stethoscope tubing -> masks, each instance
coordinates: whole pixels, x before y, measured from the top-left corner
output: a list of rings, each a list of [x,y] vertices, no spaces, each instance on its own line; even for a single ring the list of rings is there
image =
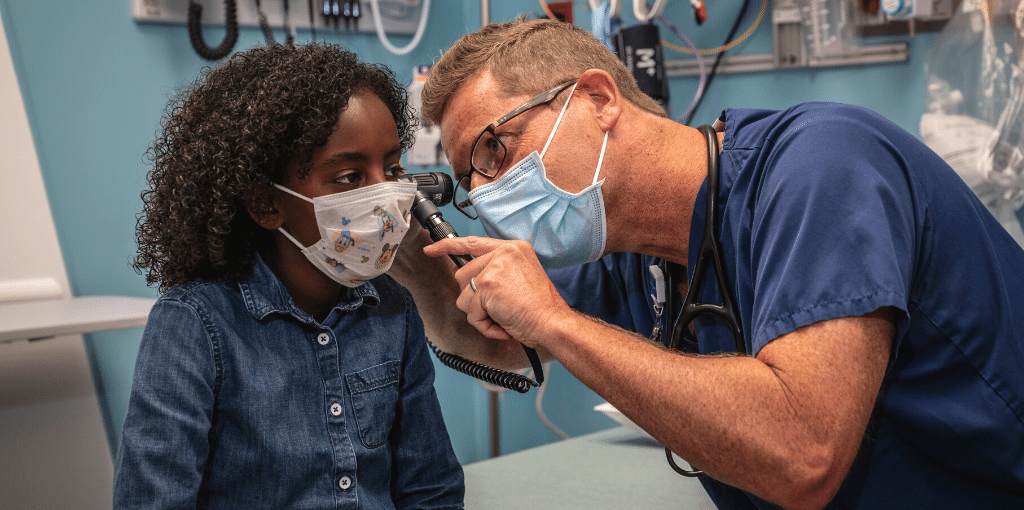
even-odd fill
[[[666,324],[672,324],[671,334],[666,340],[665,345],[671,349],[678,349],[684,336],[687,326],[697,315],[704,313],[714,314],[725,320],[733,335],[737,352],[747,354],[742,327],[726,278],[725,267],[721,252],[721,247],[716,238],[717,224],[718,191],[720,168],[719,147],[717,133],[710,125],[705,124],[698,127],[706,136],[708,151],[708,166],[706,207],[704,232],[693,272],[693,278],[689,285],[679,313],[679,317],[675,319],[675,287],[681,272],[685,279],[685,274],[682,268],[676,264],[666,262]],[[722,298],[722,304],[706,303],[698,303],[698,297],[703,289],[709,261],[712,265]],[[690,477],[695,477],[704,474],[701,470],[688,470],[680,468],[674,461],[672,452],[666,447],[666,456],[671,467],[679,474]]]
[[[666,346],[673,349],[678,349],[685,332],[686,325],[698,315],[704,313],[711,313],[724,319],[732,331],[737,352],[745,354],[746,350],[740,317],[736,314],[736,308],[726,278],[725,268],[721,252],[721,247],[716,238],[717,226],[718,191],[720,168],[719,148],[716,130],[706,123],[698,128],[706,135],[708,151],[708,167],[705,227],[691,281],[682,305],[678,319],[671,317],[675,312],[674,303],[665,302],[668,310],[667,321],[672,325],[671,336],[667,339]],[[712,265],[722,298],[722,304],[700,303],[697,298],[703,289],[709,261]],[[681,269],[677,267],[668,267],[667,278],[666,301],[674,294],[674,287]]]

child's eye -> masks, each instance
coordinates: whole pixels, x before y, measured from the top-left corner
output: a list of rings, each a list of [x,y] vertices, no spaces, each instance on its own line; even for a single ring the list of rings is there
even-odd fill
[[[347,185],[354,184],[358,183],[360,177],[357,172],[350,172],[337,177],[334,181],[339,184]]]
[[[385,172],[385,176],[389,178],[400,176],[405,174],[406,170],[400,165],[396,165],[387,169]]]

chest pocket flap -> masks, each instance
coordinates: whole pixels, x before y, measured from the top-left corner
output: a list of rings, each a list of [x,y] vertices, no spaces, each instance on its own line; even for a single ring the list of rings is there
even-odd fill
[[[365,447],[372,448],[380,446],[386,442],[394,420],[399,395],[400,361],[390,361],[355,372],[346,374],[345,378],[351,398],[353,411],[359,433],[360,439]]]

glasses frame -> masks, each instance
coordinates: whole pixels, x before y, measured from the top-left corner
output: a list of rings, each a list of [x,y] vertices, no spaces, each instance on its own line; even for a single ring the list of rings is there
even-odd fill
[[[456,184],[456,188],[465,186],[467,190],[472,174],[475,172],[489,179],[495,178],[502,167],[508,150],[495,134],[495,129],[531,109],[551,102],[564,90],[577,83],[578,79],[574,79],[563,83],[539,95],[534,97],[515,108],[484,128],[475,140],[471,149],[469,164],[471,170],[461,177]],[[503,149],[503,155],[495,170],[490,172],[479,169],[473,163],[477,146],[486,133],[490,133]],[[468,212],[463,208],[469,205],[469,199],[461,201],[452,201],[455,208],[472,220],[476,220],[478,216]]]

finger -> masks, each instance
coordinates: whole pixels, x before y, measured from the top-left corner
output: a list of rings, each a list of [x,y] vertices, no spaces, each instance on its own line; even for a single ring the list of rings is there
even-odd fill
[[[455,271],[454,276],[460,287],[474,292],[471,283],[475,277],[475,283],[478,288],[480,284],[480,272],[482,272],[491,258],[487,255],[471,259],[463,266]]]
[[[463,286],[462,291],[456,302],[456,306],[466,314],[467,322],[486,337],[498,340],[512,340],[513,338],[498,324],[489,316],[483,304],[483,290],[477,283],[477,289],[473,289],[473,278],[466,278],[467,283]]]
[[[481,322],[480,326],[474,325],[478,330],[482,334],[486,337],[497,340],[514,340],[502,327],[492,320],[488,319],[486,324]]]
[[[515,340],[499,323],[492,318],[488,317],[489,323],[481,333],[490,338],[498,340]]]
[[[467,321],[484,336],[492,339],[501,340],[512,340],[512,337],[498,324],[493,320],[479,304],[479,297],[470,299],[477,302],[470,305],[467,311]]]
[[[474,257],[479,257],[488,253],[508,243],[508,241],[484,237],[468,236],[469,237],[446,238],[436,242],[424,248],[424,253],[429,256],[452,255],[468,255]]]

